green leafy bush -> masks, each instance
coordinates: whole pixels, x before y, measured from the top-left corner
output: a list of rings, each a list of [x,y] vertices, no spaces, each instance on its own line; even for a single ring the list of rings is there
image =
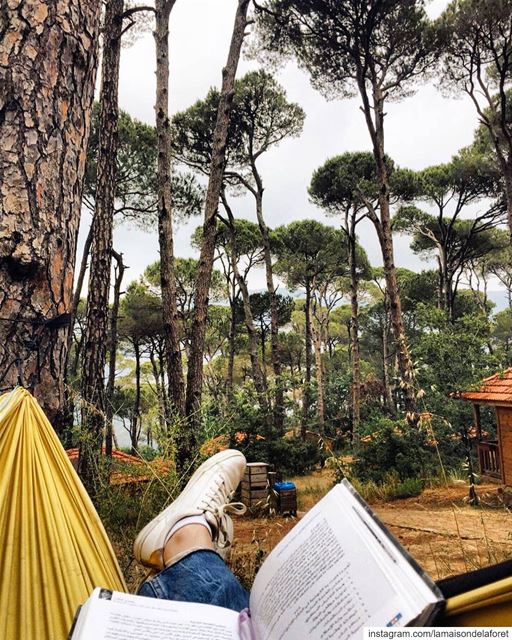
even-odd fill
[[[401,499],[399,498],[403,498],[414,497],[420,495],[423,490],[424,486],[422,478],[406,478],[406,479],[398,483],[396,488],[395,497]]]
[[[312,442],[304,442],[298,439],[274,439],[272,440],[258,440],[250,442],[245,446],[242,445],[241,449],[249,462],[266,462],[273,466],[274,469],[284,476],[288,477],[299,475],[304,475],[310,471],[320,460],[320,452],[317,445]]]
[[[381,419],[366,427],[371,432],[363,437],[357,456],[352,467],[352,473],[360,482],[372,481],[378,484],[382,484],[390,473],[394,471],[401,482],[410,478],[423,478],[434,470],[437,462],[432,450],[426,443],[425,433],[418,428],[412,427],[405,422],[395,422],[386,418]]]

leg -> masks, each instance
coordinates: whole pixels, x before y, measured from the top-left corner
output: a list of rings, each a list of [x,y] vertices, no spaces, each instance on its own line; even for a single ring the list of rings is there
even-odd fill
[[[166,599],[210,604],[241,611],[249,606],[248,592],[244,589],[219,555],[214,550],[197,550],[187,555],[144,583],[139,590],[139,595]]]
[[[238,451],[225,451],[209,459],[196,471],[178,499],[173,503],[143,529],[135,541],[134,552],[137,559],[143,564],[161,570],[158,575],[144,583],[139,591],[139,595],[176,600],[213,604],[239,611],[248,607],[248,595],[219,555],[229,550],[233,535],[233,526],[227,510],[242,512],[242,507],[229,504],[229,499],[239,483],[245,469],[245,458]]]

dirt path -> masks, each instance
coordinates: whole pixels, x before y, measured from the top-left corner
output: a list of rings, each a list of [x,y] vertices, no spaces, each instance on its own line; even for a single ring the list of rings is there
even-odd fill
[[[435,580],[498,562],[512,556],[512,513],[497,500],[496,485],[483,485],[477,489],[483,504],[479,509],[468,506],[466,500],[468,486],[460,485],[426,490],[417,498],[377,503],[372,506],[381,519],[420,564]],[[236,533],[233,554],[233,567],[245,583],[249,584],[265,556],[293,526],[296,521],[292,518],[244,518],[237,519],[235,526]],[[307,509],[328,488],[328,483],[322,483],[322,491],[315,492],[313,501],[307,489],[309,480],[305,479],[300,489],[307,491],[303,497]]]

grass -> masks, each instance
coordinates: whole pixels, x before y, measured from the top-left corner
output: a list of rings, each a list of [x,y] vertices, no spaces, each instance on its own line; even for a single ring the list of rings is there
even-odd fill
[[[324,467],[323,469],[315,470],[309,476],[296,477],[292,479],[297,488],[298,511],[307,511],[313,507],[332,487],[334,483],[334,475],[330,469]]]

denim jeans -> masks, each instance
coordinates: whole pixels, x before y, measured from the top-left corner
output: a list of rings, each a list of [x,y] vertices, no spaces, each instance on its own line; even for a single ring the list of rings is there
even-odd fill
[[[210,550],[199,550],[191,553],[144,583],[139,590],[138,595],[163,599],[210,604],[219,606],[237,611],[241,611],[249,606],[249,599],[248,594],[218,554]]]

